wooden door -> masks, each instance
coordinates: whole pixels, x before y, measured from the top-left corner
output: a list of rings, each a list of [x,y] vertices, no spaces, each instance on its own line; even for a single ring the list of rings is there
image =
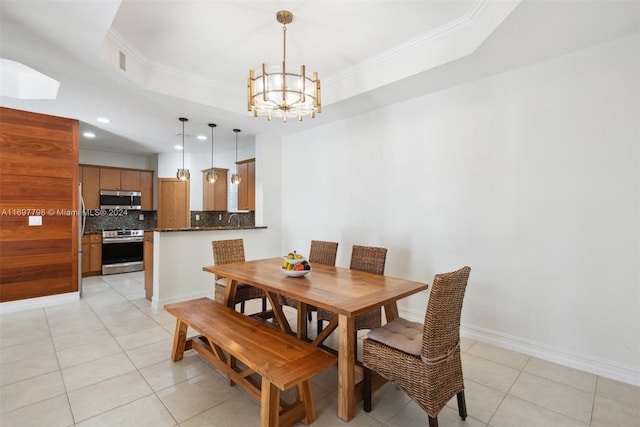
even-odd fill
[[[255,211],[255,160],[247,163],[247,208],[252,211]]]
[[[189,181],[181,181],[175,178],[158,178],[158,213],[157,224],[158,228],[189,228],[190,224],[189,195]]]
[[[3,212],[0,220],[0,302],[11,301],[74,292],[78,291],[78,267],[80,246],[78,239],[78,225],[79,215],[73,213],[79,209],[78,121],[69,119],[0,107],[0,206]]]

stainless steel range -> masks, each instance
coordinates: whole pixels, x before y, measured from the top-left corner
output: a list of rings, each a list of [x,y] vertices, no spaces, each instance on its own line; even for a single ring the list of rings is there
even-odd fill
[[[143,260],[143,250],[144,230],[104,230],[102,234],[102,274],[104,275],[127,272],[140,271],[144,269]]]

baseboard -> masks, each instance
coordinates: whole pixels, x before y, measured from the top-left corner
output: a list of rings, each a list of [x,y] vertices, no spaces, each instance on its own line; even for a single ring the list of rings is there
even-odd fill
[[[51,306],[68,303],[77,302],[80,300],[80,296],[79,292],[71,292],[69,293],[59,294],[55,295],[25,299],[0,303],[0,314],[10,313]]]
[[[509,350],[514,351],[555,363],[612,379],[640,387],[640,370],[636,368],[622,365],[588,355],[568,351],[523,338],[463,323],[461,327],[461,336]],[[424,314],[414,310],[400,309],[401,316],[413,321],[424,322]]]
[[[177,296],[166,298],[159,299],[152,295],[151,305],[152,309],[157,310],[164,310],[164,305],[198,298],[207,297],[213,299],[214,296],[211,290],[189,294],[185,294]]]

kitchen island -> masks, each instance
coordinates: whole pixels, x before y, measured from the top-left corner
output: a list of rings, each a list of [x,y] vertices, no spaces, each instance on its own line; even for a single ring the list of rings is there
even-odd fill
[[[151,304],[154,309],[161,310],[165,304],[203,297],[214,298],[214,285],[212,275],[202,271],[202,265],[213,265],[212,240],[243,239],[246,259],[250,260],[277,256],[280,251],[280,239],[277,229],[264,226],[246,226],[244,227],[197,227],[176,229],[162,228],[153,230],[153,268]]]

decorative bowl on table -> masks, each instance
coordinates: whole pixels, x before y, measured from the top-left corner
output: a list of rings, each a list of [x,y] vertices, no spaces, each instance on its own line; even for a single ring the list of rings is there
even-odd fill
[[[280,267],[280,268],[284,274],[290,277],[302,277],[309,273],[312,270],[289,270],[283,267]]]

